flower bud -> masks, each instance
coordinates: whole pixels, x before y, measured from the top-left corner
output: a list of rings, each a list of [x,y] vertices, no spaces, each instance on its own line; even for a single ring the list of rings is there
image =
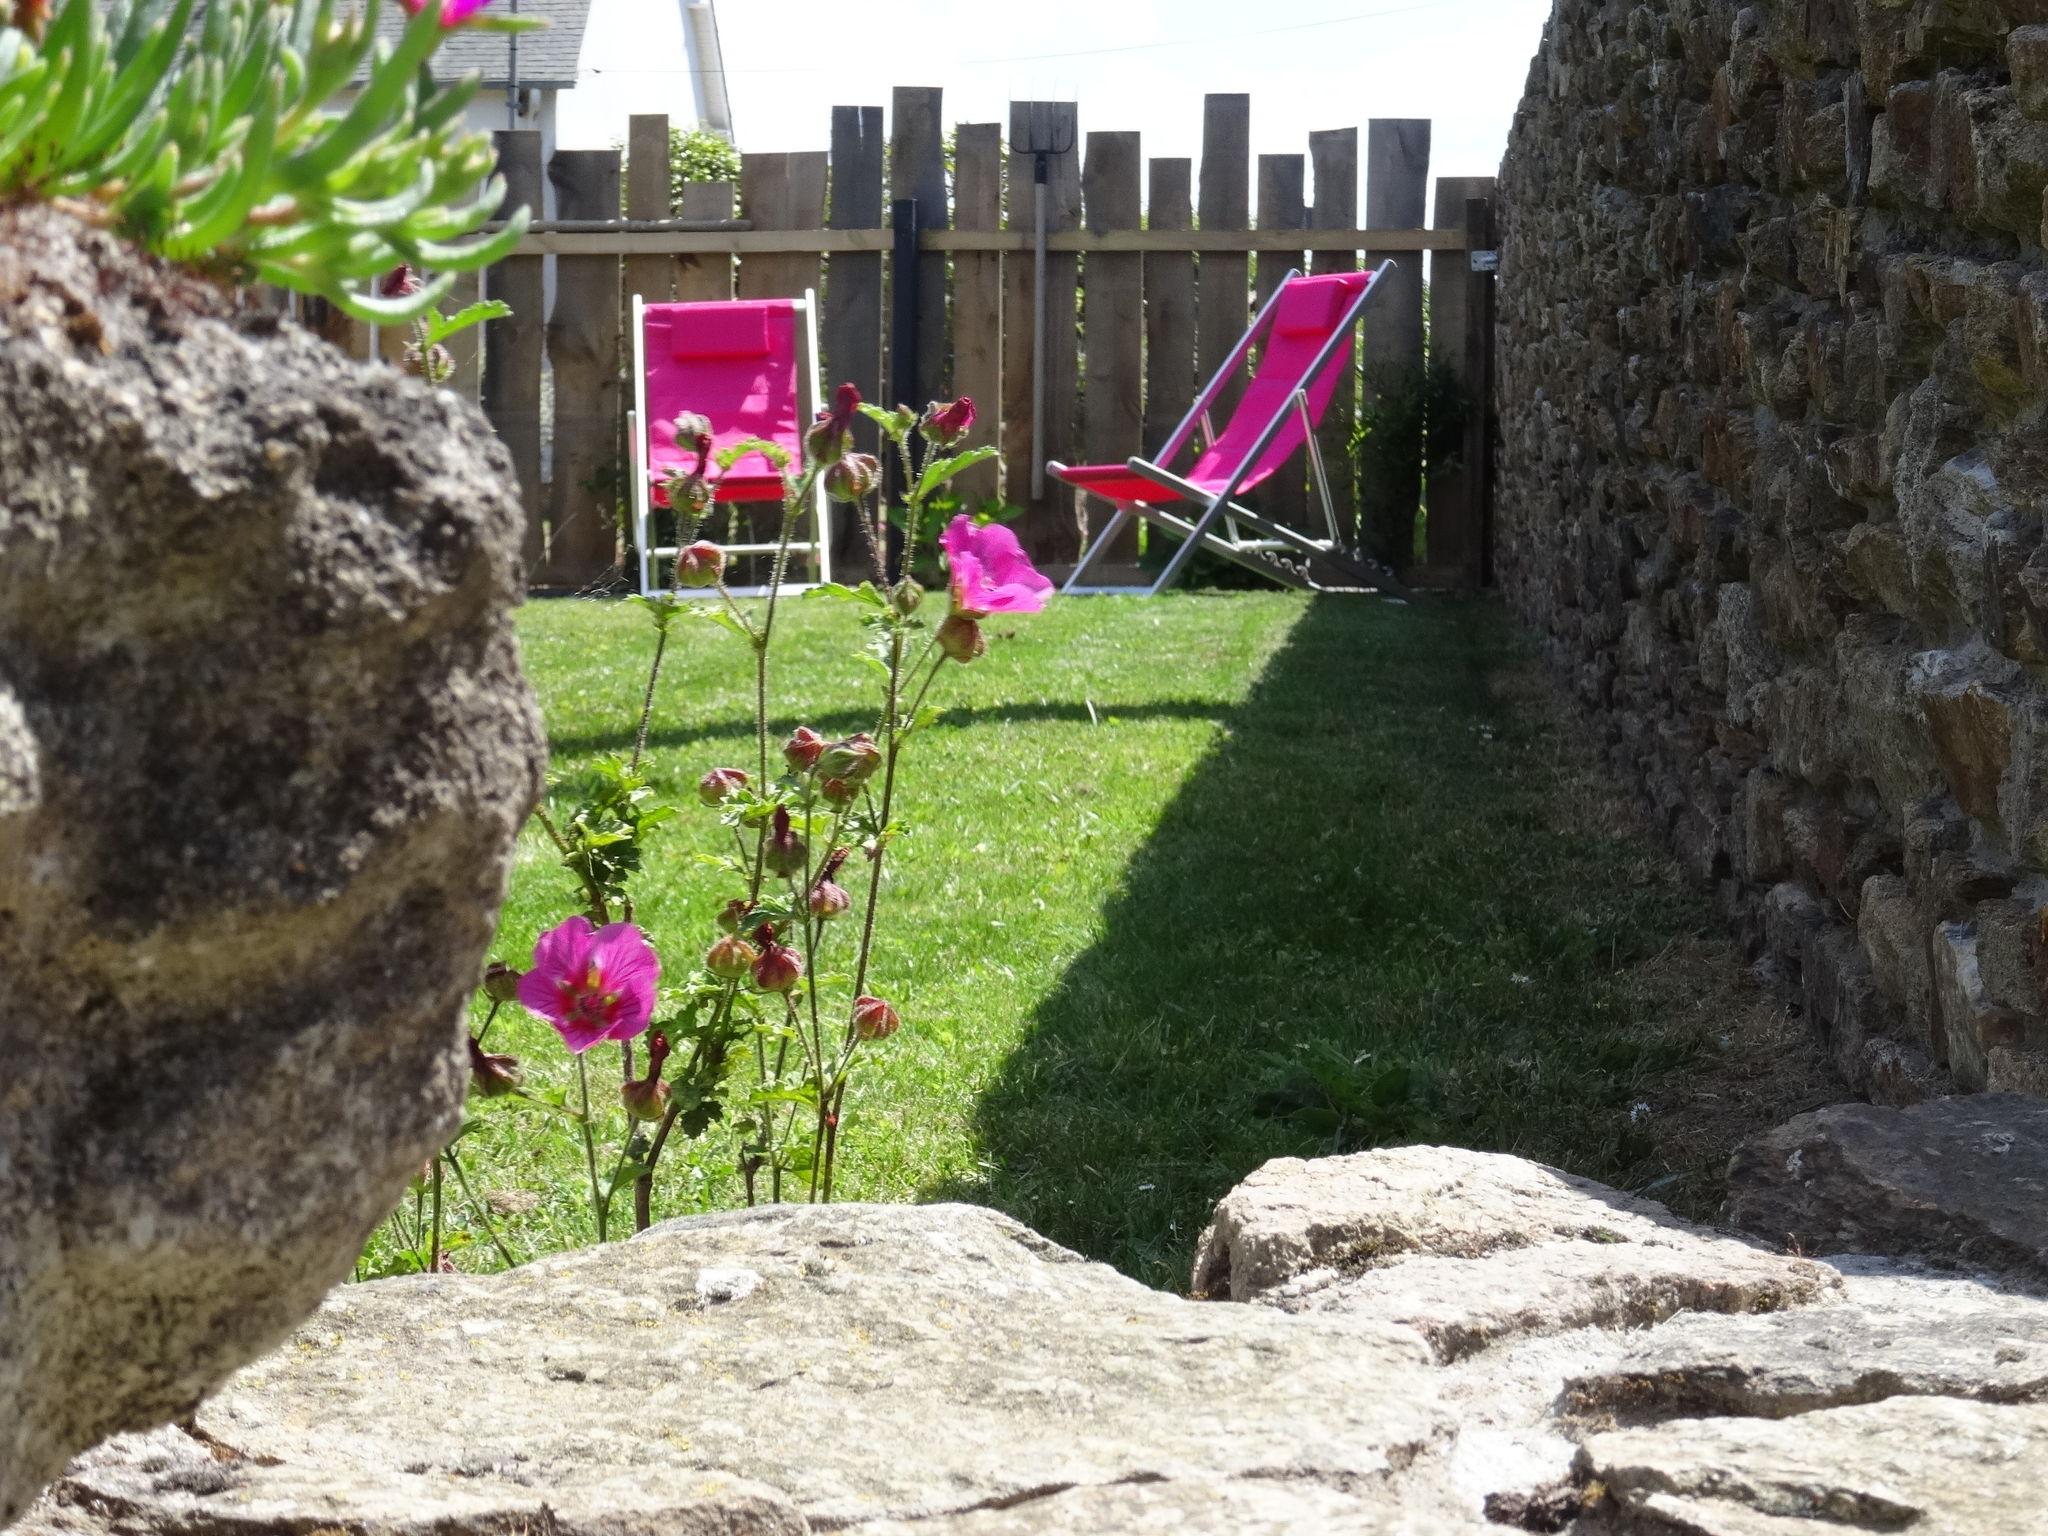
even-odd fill
[[[678,587],[701,588],[714,586],[722,579],[726,557],[722,549],[711,541],[697,540],[681,550],[676,557],[675,580]],[[708,495],[704,505],[709,505]]]
[[[852,383],[842,383],[835,391],[833,405],[829,411],[822,412],[806,434],[805,445],[808,458],[813,465],[828,465],[842,459],[850,449],[852,429],[861,401],[858,390]]]
[[[794,832],[787,808],[779,806],[775,810],[772,828],[764,847],[763,860],[767,869],[776,876],[787,877],[801,873],[809,856],[805,840]]]
[[[493,961],[486,967],[482,982],[482,989],[492,1001],[500,1004],[515,1001],[522,973],[502,963]]]
[[[819,784],[819,793],[828,804],[836,809],[842,809],[854,803],[859,797],[860,785],[843,778],[822,778]]]
[[[747,916],[752,911],[752,905],[743,899],[735,898],[727,903],[716,918],[716,924],[721,931],[728,934],[737,934]]]
[[[675,418],[672,425],[673,437],[676,448],[697,452],[701,459],[708,455],[713,432],[712,422],[702,414],[684,411]]]
[[[815,766],[826,744],[825,739],[816,731],[808,727],[798,726],[782,749],[785,761],[793,773],[807,773]]]
[[[697,788],[699,799],[706,806],[717,807],[735,794],[746,788],[750,781],[746,772],[735,768],[721,767],[709,771],[700,778]]]
[[[817,766],[819,774],[827,778],[841,779],[855,785],[863,784],[881,765],[882,753],[869,734],[864,732],[828,745],[820,755]]]
[[[419,293],[425,285],[409,264],[401,263],[385,274],[379,282],[379,291],[384,298],[408,297]]]
[[[977,621],[955,613],[949,615],[941,624],[935,636],[936,645],[947,657],[962,663],[970,662],[986,653],[986,641]]]
[[[824,474],[824,486],[829,498],[844,503],[858,503],[871,494],[879,483],[881,471],[878,459],[866,454],[850,453],[841,457],[831,464]]]
[[[659,1121],[665,1114],[671,1094],[670,1085],[660,1076],[670,1049],[665,1034],[658,1030],[649,1035],[647,1045],[647,1069],[644,1078],[624,1081],[620,1088],[620,1098],[626,1114],[633,1120],[650,1122]]]
[[[952,402],[930,402],[919,424],[919,430],[929,443],[940,449],[950,448],[966,437],[976,420],[976,410],[971,397],[963,396]]]
[[[765,992],[780,993],[793,989],[803,972],[802,959],[794,949],[776,941],[772,925],[763,925],[760,932],[764,943],[761,952],[753,967],[753,977],[756,987]]]
[[[883,1040],[897,1032],[901,1024],[900,1016],[894,1008],[882,999],[867,995],[856,998],[853,1010],[853,1021],[855,1032],[861,1040],[871,1042]]]
[[[516,1056],[485,1053],[474,1036],[469,1036],[468,1043],[471,1077],[471,1090],[480,1097],[488,1099],[504,1096],[519,1088],[523,1079]]]
[[[420,378],[433,385],[443,384],[452,376],[455,364],[452,355],[445,346],[437,343],[425,348],[415,342],[406,345],[400,359],[401,370],[409,375]]]
[[[760,952],[746,940],[734,934],[721,938],[710,946],[705,957],[705,967],[714,976],[722,980],[731,981],[744,978],[760,957]]]
[[[897,585],[891,595],[892,604],[898,613],[907,616],[915,612],[923,600],[924,588],[912,578],[905,576]]]
[[[828,878],[822,878],[812,885],[807,896],[808,908],[812,915],[819,920],[829,920],[842,915],[850,909],[851,901],[849,894],[843,887]]]

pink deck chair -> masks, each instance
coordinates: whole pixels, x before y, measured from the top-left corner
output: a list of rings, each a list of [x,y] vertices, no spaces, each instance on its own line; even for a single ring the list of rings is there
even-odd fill
[[[648,304],[633,296],[634,408],[628,423],[641,593],[662,589],[660,564],[679,553],[675,545],[650,545],[652,490],[687,456],[674,446],[672,424],[678,414],[691,410],[713,423],[713,453],[750,436],[776,443],[801,460],[803,430],[820,408],[815,298],[808,290],[802,299]],[[782,502],[783,482],[773,463],[754,451],[723,471],[710,467],[717,503]],[[791,539],[791,557],[808,560],[819,583],[830,579],[829,519],[822,486],[814,499],[809,540]],[[778,545],[772,542],[725,545],[728,555],[772,554]]]
[[[1175,583],[1197,547],[1203,547],[1286,585],[1318,590],[1308,573],[1308,560],[1320,560],[1342,569],[1366,587],[1397,593],[1403,590],[1391,574],[1345,549],[1315,433],[1351,355],[1356,322],[1390,262],[1374,270],[1307,277],[1290,272],[1154,459],[1134,456],[1121,465],[1048,465],[1048,471],[1064,482],[1112,504],[1116,511],[1062,586],[1063,594],[1137,590],[1155,596]],[[1132,515],[1142,517],[1180,536],[1182,543],[1150,588],[1081,587],[1084,574]],[[1320,540],[1271,521],[1234,499],[1272,476],[1306,445],[1328,535]],[[1258,367],[1221,434],[1210,429],[1209,407],[1263,337]],[[1207,444],[1184,475],[1165,469],[1185,447],[1199,424]],[[1191,521],[1164,508],[1183,503],[1201,510]],[[1298,556],[1298,569],[1278,557]],[[1245,538],[1240,523],[1257,536]]]

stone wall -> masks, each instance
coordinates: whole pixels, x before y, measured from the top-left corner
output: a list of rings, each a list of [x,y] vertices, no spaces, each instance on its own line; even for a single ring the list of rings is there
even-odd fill
[[[1786,977],[1857,1089],[1892,1103],[1958,1088],[2048,1088],[2048,686],[2048,552],[2040,541],[2048,491],[2048,269],[2041,246],[2048,171],[2048,0],[1774,0],[1745,6],[1713,0],[1558,0],[1502,164],[1497,572],[1599,724],[1611,765],[1640,792],[1685,862]]]

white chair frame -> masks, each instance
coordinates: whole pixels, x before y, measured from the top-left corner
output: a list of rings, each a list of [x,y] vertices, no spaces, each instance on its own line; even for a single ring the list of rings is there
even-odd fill
[[[634,487],[633,506],[635,544],[638,552],[638,590],[643,596],[671,589],[654,583],[660,561],[680,554],[680,546],[649,546],[652,513],[649,463],[644,322],[645,301],[635,292],[631,305],[634,401],[628,420],[630,472]],[[812,538],[788,544],[791,557],[807,557],[815,570],[815,582],[784,582],[783,591],[800,591],[831,580],[831,519],[821,477],[813,492]],[[807,289],[794,304],[803,321],[804,357],[802,364],[813,416],[824,408],[820,378],[815,291]],[[728,556],[774,554],[780,546],[776,541],[721,545]],[[729,589],[737,596],[764,596],[768,590],[764,585]]]

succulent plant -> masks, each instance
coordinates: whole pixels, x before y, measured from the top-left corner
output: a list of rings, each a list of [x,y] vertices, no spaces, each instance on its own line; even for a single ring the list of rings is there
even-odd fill
[[[502,258],[521,237],[529,214],[517,209],[497,231],[478,234],[499,212],[505,193],[488,136],[467,131],[462,114],[479,80],[436,84],[426,64],[452,22],[517,30],[517,20],[472,18],[473,0],[421,0],[395,42],[377,38],[378,0],[338,17],[335,0],[201,0],[205,15],[194,27],[195,0],[67,0],[48,14],[42,0],[0,0],[0,202],[39,198],[64,207],[158,254],[237,280],[269,283],[327,299],[357,318],[377,324],[404,323],[436,304],[455,274]],[[379,295],[369,281],[404,262],[435,274],[412,292]],[[366,78],[351,101],[329,108],[367,62]]]

